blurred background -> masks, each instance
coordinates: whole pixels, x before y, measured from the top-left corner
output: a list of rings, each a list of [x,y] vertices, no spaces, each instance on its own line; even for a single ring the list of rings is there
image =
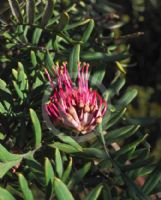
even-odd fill
[[[62,11],[76,3],[79,9],[73,16],[88,18],[93,18],[96,24],[96,28],[92,38],[96,38],[95,44],[101,44],[101,46],[96,48],[109,50],[109,52],[114,50],[119,52],[121,48],[129,52],[129,58],[125,60],[127,82],[126,87],[135,86],[138,90],[138,95],[134,103],[128,107],[128,111],[129,119],[134,123],[140,123],[143,127],[143,131],[149,133],[149,141],[152,145],[153,153],[158,160],[161,156],[160,154],[161,148],[161,11],[161,0],[111,0],[89,0],[81,1],[63,0],[59,1],[59,11]],[[1,0],[0,15],[1,20],[6,19],[8,15],[9,9],[8,0]],[[4,49],[0,47],[0,54],[2,55]],[[5,64],[5,62],[0,62],[2,68]],[[113,68],[111,67],[111,72],[107,74],[113,74]],[[19,0],[23,5],[23,0]],[[108,81],[109,77],[104,81]],[[44,2],[46,0],[40,0]],[[0,46],[3,42],[2,40]]]

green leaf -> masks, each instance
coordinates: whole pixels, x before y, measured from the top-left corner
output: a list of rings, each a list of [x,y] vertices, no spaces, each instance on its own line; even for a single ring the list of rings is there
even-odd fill
[[[110,117],[109,121],[105,122],[107,123],[107,125],[103,123],[103,127],[107,127],[105,128],[108,129],[114,125],[122,118],[125,113],[127,109],[125,108],[119,111],[116,111],[116,113],[111,114],[111,119]]]
[[[106,185],[108,184],[104,185],[103,196],[103,200],[112,200],[112,196],[109,186]]]
[[[95,87],[95,85],[98,86],[96,85],[101,84],[106,73],[106,70],[104,69],[99,69],[99,71],[96,71],[92,76],[91,82],[93,86],[94,85]]]
[[[122,60],[128,57],[128,55],[121,53],[114,55],[108,55],[107,53],[97,52],[85,52],[87,53],[82,53],[81,56],[82,59],[86,61],[99,60],[105,61],[108,62],[113,62],[117,60]]]
[[[48,22],[52,15],[53,7],[54,9],[54,4],[53,0],[47,0],[43,15],[41,22],[41,26],[43,27],[47,25]]]
[[[91,162],[86,163],[81,169],[80,169],[75,172],[70,180],[68,184],[68,188],[72,188],[75,184],[77,184],[81,181],[82,181],[85,175],[87,174],[91,167]]]
[[[30,109],[30,115],[33,126],[35,137],[35,147],[37,148],[41,146],[41,142],[42,136],[41,126],[38,118],[36,112],[32,109]]]
[[[131,143],[126,145],[118,151],[116,152],[116,156],[117,158],[122,155],[130,152],[131,155],[134,151],[135,151],[136,147],[146,139],[148,135],[146,135],[148,134],[144,135],[138,138],[138,139]]]
[[[105,137],[106,137],[108,142],[111,143],[109,142],[113,142],[117,140],[121,140],[127,138],[135,133],[140,127],[140,125],[130,125],[120,128],[114,130],[109,132]]]
[[[53,71],[52,67],[54,66],[53,59],[50,53],[47,51],[45,55],[45,65],[50,73],[51,73],[52,75]]]
[[[107,91],[108,95],[108,99],[112,98],[114,95],[118,95],[121,89],[125,84],[125,78],[119,74],[118,74],[111,83],[110,86],[109,86]]]
[[[7,86],[6,82],[1,79],[0,80],[0,90],[2,90],[7,93],[10,94],[12,93],[10,91],[7,87]]]
[[[4,140],[6,136],[4,133],[0,132],[0,140]]]
[[[18,22],[22,23],[23,21],[22,15],[20,9],[20,7],[17,0],[8,0],[12,13],[15,17]]]
[[[0,196],[1,194],[0,199],[3,200],[16,200],[8,191],[3,188],[0,187]]]
[[[31,51],[31,55],[30,53],[31,58],[31,62],[33,67],[36,67],[37,63],[37,60],[36,55],[34,51]]]
[[[90,19],[86,19],[86,20],[78,22],[73,23],[68,25],[67,26],[65,29],[66,30],[68,30],[76,28],[83,25],[87,23],[89,23]]]
[[[126,72],[124,68],[123,67],[120,62],[117,61],[115,62],[117,67],[121,73],[126,74]]]
[[[158,163],[156,167],[153,171],[148,177],[146,180],[144,185],[143,186],[142,191],[147,194],[150,194],[157,185],[159,182],[161,178],[161,161],[159,162]]]
[[[60,24],[56,25],[56,29],[54,29],[58,32],[62,31],[63,30],[64,30],[67,25],[69,21],[69,15],[65,12],[63,13],[62,14],[60,18],[59,23]]]
[[[54,173],[52,165],[49,159],[47,158],[45,158],[45,179],[46,185],[48,185],[50,181],[52,183],[54,179]]]
[[[0,113],[4,114],[4,115],[8,113],[11,109],[11,106],[13,102],[13,98],[12,98],[10,90],[7,88],[7,84],[1,79],[0,80],[0,95],[1,93],[0,98]]]
[[[37,45],[38,44],[42,33],[42,29],[38,28],[35,28],[32,38],[32,44]]]
[[[28,91],[28,83],[27,76],[24,71],[24,68],[22,63],[18,62],[18,70],[17,79],[17,83],[19,87],[19,89],[24,93],[27,89]]]
[[[79,150],[72,146],[67,144],[65,144],[58,142],[53,142],[55,143],[48,145],[53,148],[57,148],[61,151],[65,152],[66,153],[72,153],[81,152]]]
[[[45,158],[45,180],[47,189],[46,192],[46,199],[51,199],[52,193],[53,193],[53,189],[54,173],[53,168],[51,163],[49,159],[47,158]]]
[[[5,147],[0,144],[0,161],[4,162],[13,161],[20,160],[18,159],[22,158],[22,155],[14,154],[10,153]]]
[[[77,151],[83,151],[82,147],[71,137],[66,135],[58,135],[59,139],[64,142],[74,147],[75,148],[79,150]]]
[[[104,151],[97,148],[83,148],[83,152],[78,154],[84,156],[86,157],[95,158],[103,159],[107,157],[106,153]]]
[[[17,94],[21,101],[22,100],[24,99],[24,96],[18,85],[15,81],[11,81],[13,82],[13,85]]]
[[[102,185],[99,185],[95,187],[84,199],[85,200],[97,200],[100,195],[101,192],[103,187]]]
[[[71,75],[75,78],[77,77],[78,64],[80,60],[80,44],[77,44],[74,46],[69,59],[69,70]]]
[[[118,108],[119,106],[124,107],[128,105],[137,95],[137,90],[135,89],[128,89],[126,92],[117,103]]]
[[[34,200],[33,195],[28,185],[27,181],[23,175],[22,174],[18,174],[19,182],[22,192],[23,192],[24,200]]]
[[[67,187],[60,179],[56,178],[55,177],[54,184],[54,188],[56,196],[58,200],[74,200],[74,199],[71,193],[68,189]]]
[[[22,158],[19,158],[19,159],[11,161],[6,162],[4,163],[0,162],[0,178],[4,178],[2,177],[12,168],[17,165],[21,162]]]
[[[86,30],[85,31],[82,37],[81,41],[85,42],[83,43],[87,42],[94,28],[94,20],[92,19],[90,19],[89,23]]]
[[[72,169],[72,165],[73,161],[72,162],[72,157],[70,157],[70,160],[68,165],[66,169],[63,174],[62,179],[63,182],[65,183],[68,179],[70,175]]]
[[[34,22],[35,12],[35,0],[27,0],[26,6],[27,20],[27,24],[28,22],[31,26]]]
[[[55,163],[56,171],[60,179],[62,177],[63,171],[63,165],[61,156],[60,152],[58,148],[56,148],[55,153]]]

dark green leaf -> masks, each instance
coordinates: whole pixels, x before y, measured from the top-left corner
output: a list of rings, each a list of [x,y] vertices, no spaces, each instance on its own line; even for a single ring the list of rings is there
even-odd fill
[[[82,54],[84,53],[81,54],[81,58],[86,61],[99,60],[110,62],[113,62],[117,60],[122,60],[128,57],[128,55],[122,53],[114,55],[108,55],[107,53],[97,52],[85,52],[87,53]]]
[[[89,23],[82,37],[81,41],[85,42],[83,43],[87,42],[93,30],[94,26],[94,20],[92,19],[90,19]]]
[[[80,169],[75,172],[72,177],[68,184],[68,188],[72,188],[75,184],[77,184],[81,181],[82,181],[85,175],[87,174],[91,167],[91,163],[89,162],[87,163]]]
[[[68,26],[64,29],[67,30],[68,30],[76,28],[76,27],[81,26],[87,23],[89,23],[90,19],[86,19],[86,20],[78,22],[76,22],[72,24],[66,25]]]
[[[47,0],[45,8],[42,19],[41,24],[42,27],[46,26],[50,18],[51,18],[54,6],[54,4],[53,0]]]
[[[8,0],[12,13],[15,17],[18,22],[22,23],[23,21],[22,15],[20,9],[20,7],[17,0]]]
[[[95,187],[84,199],[85,200],[97,200],[100,195],[101,192],[103,187],[102,185],[99,185]]]
[[[137,90],[135,89],[130,89],[126,91],[126,92],[121,98],[118,102],[117,105],[118,106],[124,107],[128,105],[137,95]]]
[[[105,137],[107,138],[108,142],[112,142],[118,140],[124,139],[132,135],[138,130],[140,126],[138,125],[130,125],[117,129],[114,130],[109,132]]]
[[[60,20],[58,25],[55,26],[57,26],[55,30],[58,32],[62,31],[63,30],[64,30],[67,25],[69,21],[69,17],[67,13],[65,12],[61,15]]]
[[[27,19],[27,23],[31,24],[31,26],[34,22],[35,12],[35,0],[27,0],[26,7]]]
[[[107,130],[108,129],[114,125],[122,118],[125,113],[127,109],[125,108],[119,111],[115,111],[117,112],[111,114],[111,119],[110,117],[109,121],[105,122],[107,123],[107,126],[104,122],[103,124],[103,128],[104,126]]]
[[[150,194],[157,185],[159,182],[161,178],[161,162],[159,162],[156,167],[146,180],[146,181],[142,189],[143,192],[147,194]]]
[[[77,44],[74,46],[69,59],[69,69],[70,73],[72,76],[72,77],[76,78],[77,76],[78,62],[79,64],[80,58],[80,44]]]
[[[72,164],[73,160],[72,162],[72,157],[70,157],[70,160],[68,165],[66,169],[63,174],[62,179],[63,182],[65,183],[68,179],[70,175],[72,168]]]

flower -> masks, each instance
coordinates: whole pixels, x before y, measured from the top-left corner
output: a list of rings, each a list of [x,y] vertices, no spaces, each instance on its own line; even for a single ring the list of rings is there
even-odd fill
[[[90,132],[95,129],[96,126],[102,122],[102,119],[107,109],[107,104],[105,100],[100,96],[96,90],[89,89],[88,80],[88,72],[89,64],[84,63],[82,68],[80,62],[78,65],[77,86],[73,83],[71,79],[67,70],[66,63],[61,66],[57,66],[57,70],[54,70],[57,78],[56,83],[54,83],[46,69],[46,74],[50,82],[50,84],[53,90],[51,95],[50,100],[45,106],[47,112],[55,126],[61,126],[79,133],[85,134]]]

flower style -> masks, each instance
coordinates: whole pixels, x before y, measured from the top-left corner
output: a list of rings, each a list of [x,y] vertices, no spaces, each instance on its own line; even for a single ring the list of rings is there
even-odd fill
[[[84,63],[82,68],[80,62],[78,65],[77,86],[73,83],[71,79],[67,70],[66,63],[61,66],[57,66],[57,70],[54,70],[57,77],[56,83],[54,83],[46,69],[46,74],[50,82],[50,84],[53,90],[52,96],[50,97],[50,101],[45,106],[48,114],[52,120],[55,126],[61,126],[79,133],[85,134],[90,132],[95,129],[96,126],[102,122],[102,119],[107,109],[107,104],[105,100],[99,95],[97,91],[90,89],[88,83],[88,72],[89,64]]]

